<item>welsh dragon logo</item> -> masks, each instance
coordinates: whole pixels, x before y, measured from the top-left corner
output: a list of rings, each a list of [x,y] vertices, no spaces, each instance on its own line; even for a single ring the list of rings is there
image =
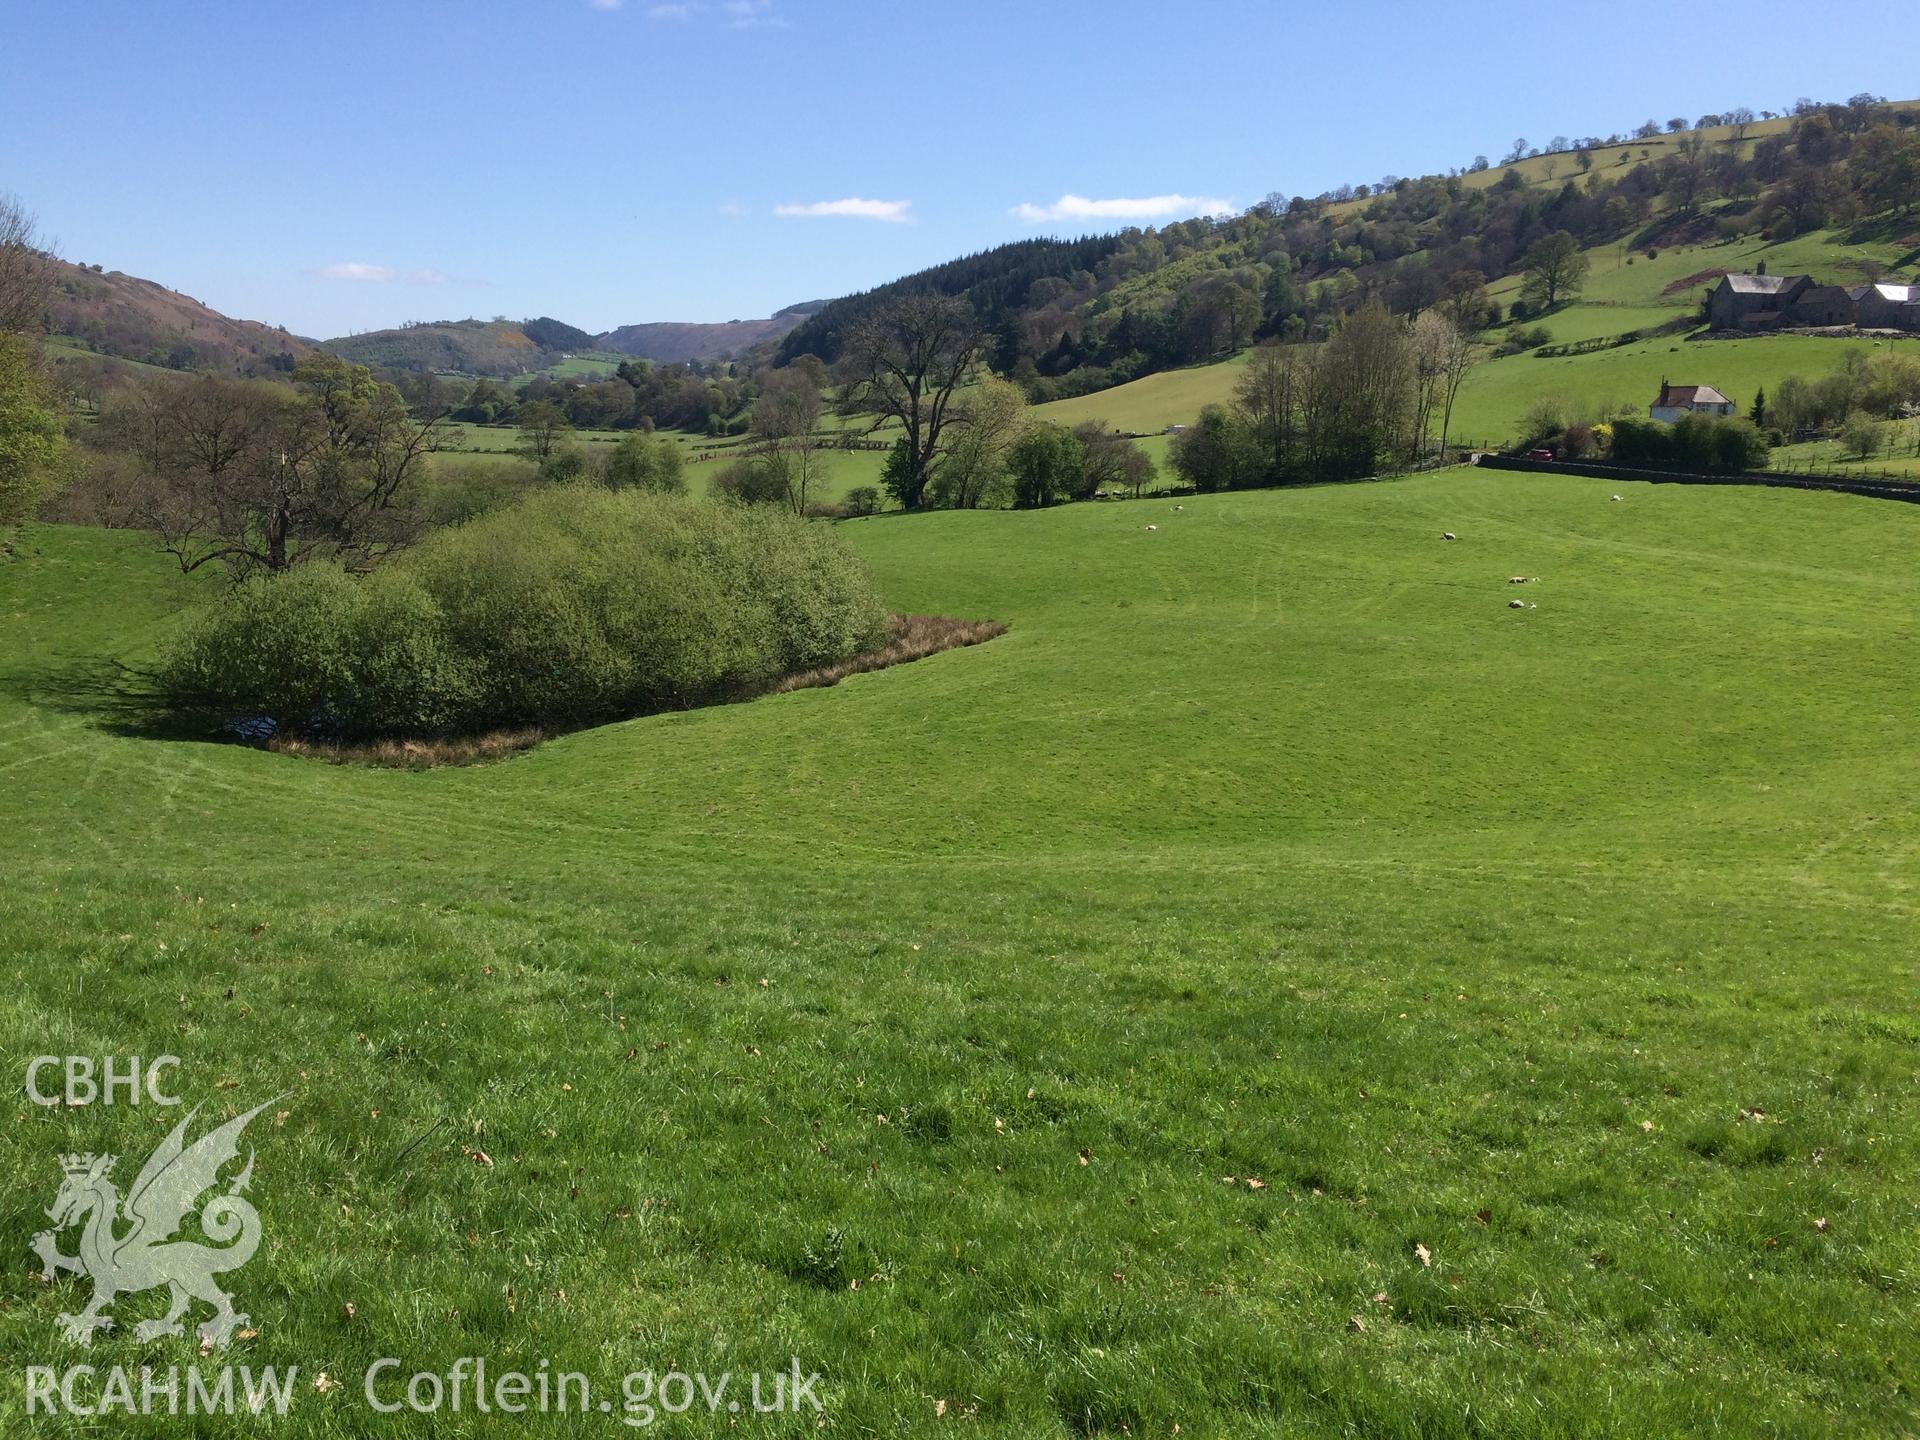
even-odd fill
[[[110,1330],[115,1322],[105,1311],[120,1296],[165,1286],[171,1294],[166,1317],[144,1321],[134,1327],[135,1338],[143,1342],[184,1333],[181,1321],[195,1298],[214,1307],[214,1316],[196,1328],[201,1344],[221,1348],[250,1317],[233,1309],[232,1296],[220,1288],[214,1277],[241,1267],[256,1253],[261,1233],[259,1215],[244,1195],[254,1170],[251,1148],[244,1168],[199,1209],[199,1229],[212,1244],[176,1238],[185,1218],[202,1195],[219,1185],[219,1170],[237,1158],[241,1131],[272,1099],[186,1145],[184,1134],[200,1107],[195,1105],[151,1154],[124,1198],[111,1176],[118,1156],[87,1153],[61,1155],[64,1182],[48,1215],[53,1227],[34,1236],[32,1244],[43,1263],[42,1279],[51,1282],[62,1269],[93,1280],[92,1301],[79,1313],[59,1316],[65,1337],[86,1346],[96,1330]],[[77,1256],[58,1252],[56,1234],[73,1224],[82,1226]]]

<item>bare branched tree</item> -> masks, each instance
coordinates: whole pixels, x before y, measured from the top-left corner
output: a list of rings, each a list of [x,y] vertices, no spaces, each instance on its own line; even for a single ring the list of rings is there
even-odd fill
[[[188,573],[218,560],[237,580],[261,571],[278,572],[320,555],[362,570],[416,538],[422,526],[410,492],[437,440],[437,424],[416,422],[394,387],[373,380],[367,369],[317,354],[295,369],[295,389],[207,375],[147,382],[117,395],[103,419],[104,434],[136,459],[148,477],[141,518]]]
[[[822,396],[812,373],[803,367],[789,367],[768,374],[755,401],[752,422],[759,460],[779,482],[794,513],[804,515],[820,468],[816,430],[822,410]]]
[[[846,338],[844,367],[849,380],[848,402],[876,415],[872,430],[890,420],[899,421],[905,437],[905,473],[897,484],[903,508],[920,509],[949,425],[957,418],[953,398],[974,367],[987,337],[967,298],[926,293],[901,296],[856,323]]]
[[[0,335],[39,331],[42,327],[52,285],[52,267],[46,244],[37,233],[35,222],[16,196],[0,192]]]

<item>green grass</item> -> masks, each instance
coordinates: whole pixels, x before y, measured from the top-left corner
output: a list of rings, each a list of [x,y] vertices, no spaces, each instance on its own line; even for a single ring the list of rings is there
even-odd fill
[[[524,461],[523,440],[519,428],[443,421],[442,447],[434,456],[436,471],[472,464],[503,465]],[[818,458],[821,479],[810,495],[824,502],[838,502],[850,489],[863,485],[878,486],[887,455],[878,451],[846,451],[825,447]],[[744,436],[718,439],[676,431],[659,431],[659,436],[680,446],[686,464],[685,475],[692,493],[705,493],[710,476],[744,453],[749,442]],[[581,429],[569,432],[569,440],[596,455],[634,431]]]
[[[370,1360],[579,1369],[608,1384],[630,1369],[821,1370],[827,1434],[907,1434],[964,1421],[978,1434],[1489,1435],[1910,1434],[1920,1420],[1913,1177],[1920,1155],[1914,927],[1920,888],[1920,511],[1843,496],[1446,472],[1412,481],[1015,513],[886,517],[845,525],[899,609],[1010,620],[1005,638],[822,690],[603,727],[481,769],[378,773],[139,733],[115,702],[118,663],[141,664],[192,589],[132,534],[34,529],[0,568],[1,1051],[183,1057],[178,1090],[226,1115],[287,1089],[285,1125],[254,1122],[263,1251],[232,1283],[257,1330],[239,1358],[303,1371],[287,1436],[509,1432],[491,1421],[374,1420],[358,1397]],[[128,1337],[151,1298],[122,1300],[123,1329],[83,1354],[54,1338],[78,1285],[40,1286],[26,1261],[66,1150],[147,1154],[178,1112],[16,1103],[5,1130],[0,1406],[19,1416],[24,1364],[188,1364],[189,1347]],[[812,1415],[753,1433],[819,1434]],[[603,1416],[552,1433],[612,1434]]]
[[[1103,419],[1121,431],[1149,435],[1163,431],[1167,425],[1190,423],[1207,403],[1228,403],[1247,355],[1245,351],[1227,360],[1213,364],[1166,371],[1088,395],[1034,406],[1033,415],[1068,427],[1090,419]]]
[[[1644,417],[1664,378],[1678,384],[1709,384],[1721,390],[1745,415],[1758,389],[1772,390],[1789,373],[1813,379],[1835,370],[1846,352],[1892,345],[1920,355],[1920,339],[1876,342],[1790,335],[1736,340],[1690,342],[1679,336],[1660,337],[1626,346],[1572,357],[1542,358],[1529,354],[1485,361],[1468,375],[1456,403],[1452,435],[1460,443],[1508,444],[1529,407],[1543,399],[1560,399],[1572,414],[1599,418],[1628,409]]]
[[[1451,434],[1454,443],[1495,446],[1509,444],[1530,407],[1544,399],[1560,400],[1572,415],[1599,418],[1628,409],[1643,416],[1662,382],[1712,384],[1733,399],[1743,415],[1759,388],[1774,389],[1786,374],[1815,378],[1835,370],[1845,352],[1891,345],[1920,354],[1920,339],[1873,340],[1794,336],[1692,342],[1676,335],[1655,337],[1626,346],[1576,356],[1544,358],[1530,353],[1484,361],[1470,372],[1457,399]],[[1093,395],[1036,407],[1034,414],[1068,424],[1092,417],[1111,419],[1122,428],[1146,430],[1191,421],[1204,403],[1230,403],[1243,355],[1233,361],[1161,374]],[[1634,314],[1632,310],[1609,312],[1602,307],[1574,307],[1555,318]],[[1635,326],[1598,318],[1592,327],[1602,334],[1620,333]]]
[[[80,342],[64,336],[46,336],[42,338],[43,351],[56,365],[63,360],[112,360],[118,365],[126,367],[130,374],[178,377],[182,372],[146,362],[101,355]]]
[[[555,379],[598,380],[613,375],[620,364],[631,358],[614,352],[587,351],[573,354],[540,370],[515,377],[511,383],[514,389],[520,389],[537,375]]]
[[[1881,449],[1872,456],[1864,457],[1852,453],[1843,442],[1836,440],[1811,441],[1777,447],[1772,453],[1771,467],[1780,470],[1818,469],[1842,473],[1859,473],[1872,476],[1889,475],[1920,479],[1920,421],[1903,421],[1884,426]]]
[[[1526,329],[1537,326],[1546,330],[1556,345],[1591,339],[1615,337],[1636,330],[1647,331],[1666,324],[1685,312],[1674,308],[1603,304],[1576,304],[1536,320],[1520,322]],[[1489,338],[1499,338],[1501,331],[1490,332]]]

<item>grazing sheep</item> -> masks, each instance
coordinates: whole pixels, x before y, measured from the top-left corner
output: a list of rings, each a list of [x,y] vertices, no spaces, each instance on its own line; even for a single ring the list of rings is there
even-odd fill
[[[1527,577],[1521,576],[1514,576],[1509,578],[1509,584],[1523,584],[1528,583]]]
[[[1145,527],[1146,531],[1151,532],[1157,531],[1157,525],[1153,524],[1147,524]]]
[[[1613,502],[1620,502],[1623,498],[1620,494],[1615,494],[1610,497]]]
[[[1180,512],[1184,510],[1184,505],[1177,504],[1173,507],[1176,512]]]
[[[1525,608],[1526,602],[1516,599],[1509,601],[1509,608],[1518,609]]]
[[[1454,541],[1458,537],[1452,532],[1443,532],[1442,540],[1449,541]]]

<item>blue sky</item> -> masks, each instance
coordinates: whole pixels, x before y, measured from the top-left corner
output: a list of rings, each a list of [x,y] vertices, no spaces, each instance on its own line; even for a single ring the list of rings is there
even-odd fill
[[[1024,235],[1111,229],[1402,173],[1440,171],[1528,139],[1627,129],[1643,120],[1871,91],[1907,99],[1917,90],[1909,4],[1743,4],[1733,26],[1724,16],[1491,3],[1303,5],[1242,0],[973,0],[538,0],[300,5],[0,0],[0,188],[19,194],[66,257],[158,279],[223,311],[321,337],[418,319],[550,314],[593,331],[639,321],[738,319],[876,284],[927,264]]]

